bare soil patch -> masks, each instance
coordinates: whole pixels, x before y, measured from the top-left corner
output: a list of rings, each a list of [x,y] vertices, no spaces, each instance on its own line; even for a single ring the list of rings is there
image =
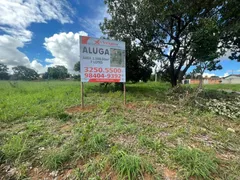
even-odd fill
[[[81,105],[76,105],[78,106],[71,107],[66,109],[65,112],[71,114],[83,112],[92,112],[95,108],[96,110],[96,106],[86,106],[83,108],[82,109]]]

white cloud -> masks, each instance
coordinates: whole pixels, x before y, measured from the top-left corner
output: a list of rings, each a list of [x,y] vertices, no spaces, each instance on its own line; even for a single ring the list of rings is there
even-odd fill
[[[18,50],[18,48],[20,48],[24,46],[23,42],[8,35],[3,35],[1,36],[0,37],[0,51],[1,49],[0,58],[0,63],[2,63],[8,65],[9,70],[10,74],[12,72],[11,68],[15,66],[22,65],[31,68],[35,69],[38,73],[42,73],[46,71],[46,67],[45,67],[36,60],[33,60],[31,63],[28,57],[23,53]]]
[[[45,23],[49,20],[54,19],[59,21],[63,24],[72,22],[70,18],[73,12],[66,0],[57,1],[59,0],[50,0],[46,1],[42,0],[0,0],[0,11],[2,15],[0,17],[0,29],[6,33],[10,35],[19,39],[24,42],[31,40],[32,34],[27,28],[32,23]]]
[[[6,64],[9,68],[11,73],[11,68],[15,66],[22,65],[29,67],[34,69],[40,73],[46,71],[46,67],[42,67],[44,66],[36,60],[30,61],[28,57],[18,49],[24,47],[24,44],[30,41],[32,37],[33,33],[27,29],[32,23],[47,23],[48,20],[56,20],[63,24],[66,23],[71,23],[71,16],[75,14],[66,0],[29,0],[0,0],[0,13],[1,11],[0,20],[0,30],[7,34],[0,35],[0,63]]]
[[[83,35],[87,36],[88,34],[83,31],[78,32],[80,33],[75,33],[75,34],[71,32],[67,33],[63,33],[55,34],[51,37],[45,39],[44,47],[51,53],[54,58],[50,59],[46,59],[46,63],[47,62],[51,64],[47,66],[63,65],[68,69],[70,73],[74,73],[73,69],[76,62],[79,61],[79,35]]]
[[[47,67],[45,67],[40,63],[36,60],[34,60],[30,63],[29,67],[30,65],[30,68],[34,69],[35,71],[39,73],[43,73],[47,71]]]
[[[24,45],[21,41],[14,38],[8,35],[3,35],[1,36],[0,37],[0,52],[1,50],[0,57],[0,63],[2,63],[8,65],[15,66],[20,65],[24,65],[24,66],[29,64],[29,60],[27,56],[18,50],[17,48],[21,47],[25,46]]]
[[[224,73],[223,77],[226,77],[230,75],[228,72],[226,73]]]
[[[203,73],[203,77],[209,77],[216,76],[214,73]]]

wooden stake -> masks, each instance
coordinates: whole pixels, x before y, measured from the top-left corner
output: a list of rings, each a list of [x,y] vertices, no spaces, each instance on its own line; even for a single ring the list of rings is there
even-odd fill
[[[84,85],[82,81],[81,83],[81,107],[83,110],[84,106]]]
[[[126,105],[126,85],[127,84],[123,83],[124,96],[124,105]]]

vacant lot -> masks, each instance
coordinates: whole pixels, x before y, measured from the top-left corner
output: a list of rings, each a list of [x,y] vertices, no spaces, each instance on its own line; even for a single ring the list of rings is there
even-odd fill
[[[141,179],[240,179],[240,132],[239,95],[226,93],[213,90],[196,93],[195,89],[185,88],[180,88],[172,90],[168,84],[157,83],[137,84],[127,84],[127,105],[123,107],[123,95],[121,91],[116,91],[113,85],[107,88],[101,87],[97,84],[85,84],[85,97],[86,109],[80,109],[80,82],[71,82],[51,81],[47,82],[0,82],[0,179],[22,179],[26,178],[35,179]]]

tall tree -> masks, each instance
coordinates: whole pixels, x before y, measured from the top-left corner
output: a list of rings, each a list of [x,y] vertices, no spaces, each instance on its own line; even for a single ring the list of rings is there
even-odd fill
[[[123,39],[123,37],[129,37],[133,40],[137,39],[140,41],[139,45],[143,47],[147,51],[151,50],[156,52],[168,61],[165,66],[168,71],[170,77],[170,81],[173,87],[177,85],[177,79],[181,80],[183,76],[187,71],[191,65],[197,61],[197,57],[194,56],[193,49],[193,41],[194,43],[193,35],[200,27],[200,21],[203,19],[208,19],[217,18],[219,4],[219,0],[180,0],[176,1],[170,0],[127,0],[105,0],[105,2],[108,6],[108,11],[111,16],[111,19],[105,19],[103,24],[101,24],[102,31],[110,37],[117,39]],[[211,41],[207,39],[207,43],[211,43]],[[197,47],[201,49],[201,46]]]
[[[9,79],[8,68],[5,64],[0,63],[0,80],[5,80]]]
[[[13,72],[13,78],[19,80],[34,80],[38,78],[39,77],[38,73],[34,70],[30,68],[28,68],[24,66],[16,66],[18,67],[14,67],[12,68]]]

